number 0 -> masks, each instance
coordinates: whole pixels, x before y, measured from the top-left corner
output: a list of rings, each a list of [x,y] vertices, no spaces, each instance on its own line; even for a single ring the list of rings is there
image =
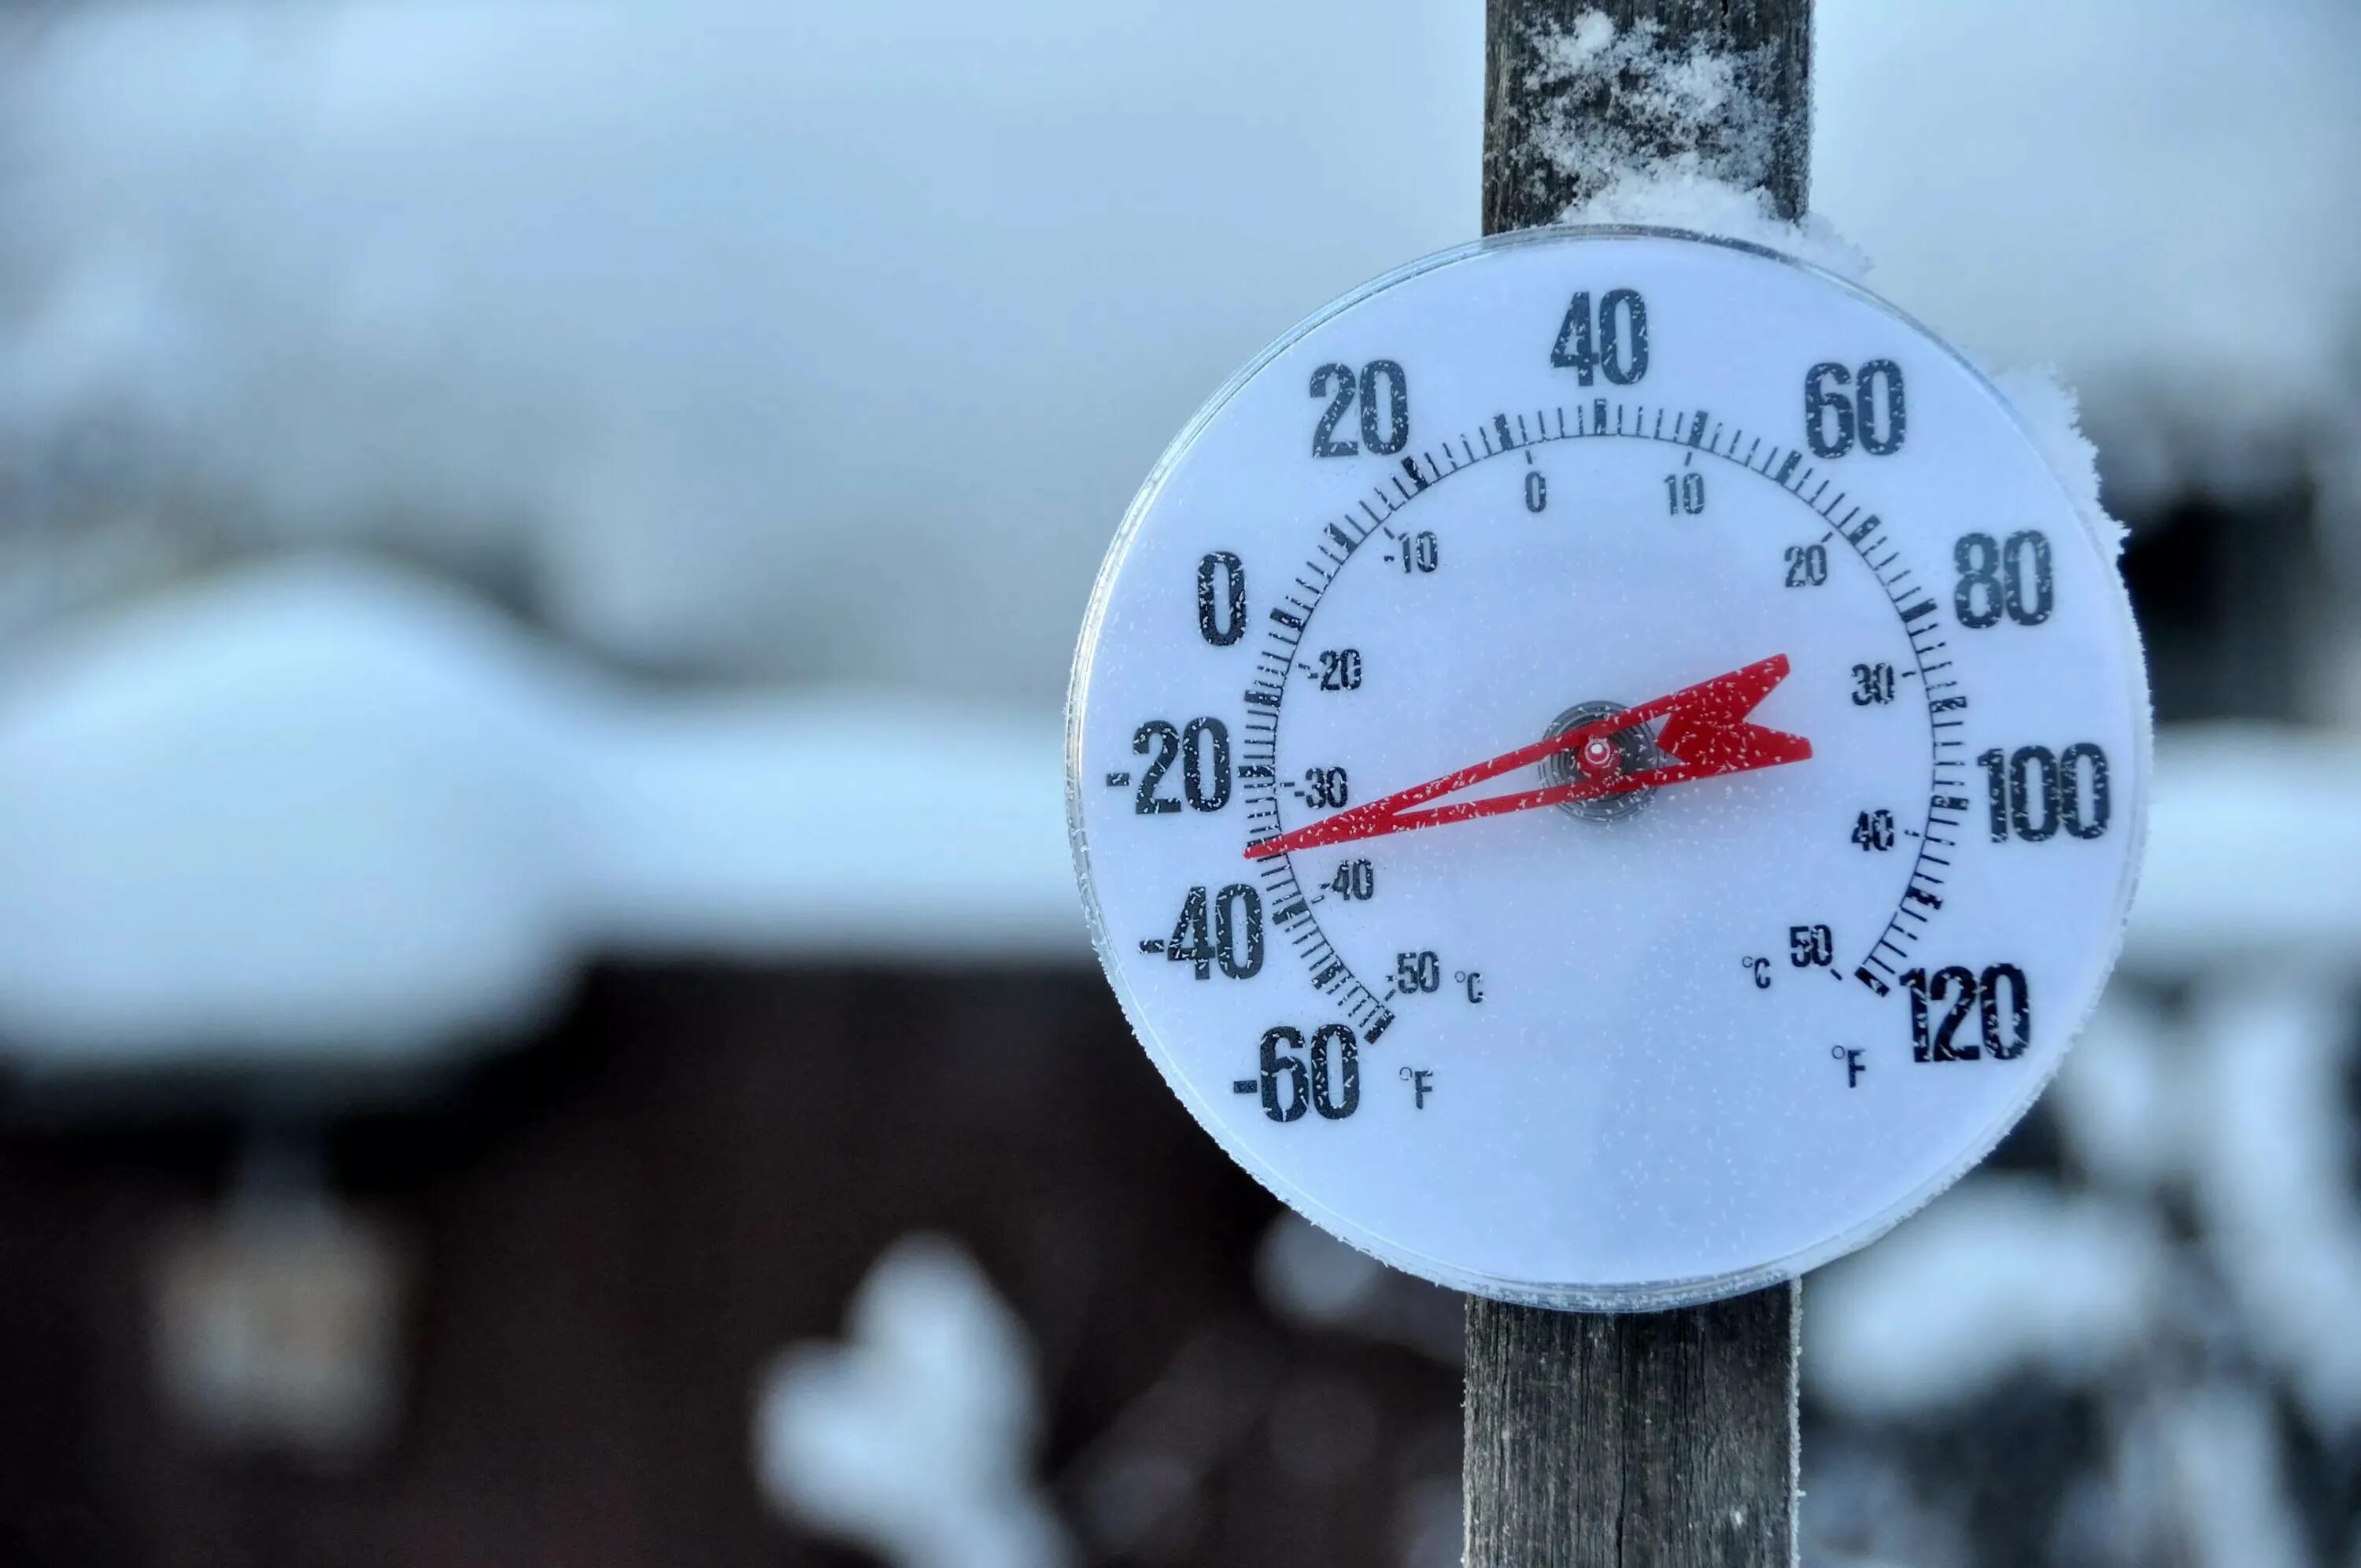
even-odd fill
[[[1225,551],[1208,554],[1200,561],[1196,580],[1198,623],[1202,640],[1214,646],[1231,646],[1243,636],[1246,624],[1246,577],[1243,564],[1236,554]]]

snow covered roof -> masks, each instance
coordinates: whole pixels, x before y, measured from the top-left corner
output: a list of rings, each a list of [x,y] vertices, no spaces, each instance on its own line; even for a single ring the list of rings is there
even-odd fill
[[[1407,258],[1465,239],[1476,227],[1482,7],[1368,0],[1341,27],[1334,5],[1219,0],[1176,7],[1013,5],[575,6],[561,27],[528,0],[291,7],[251,0],[49,15],[0,60],[0,445],[32,449],[80,422],[128,429],[156,466],[286,537],[391,533],[521,580],[551,622],[588,642],[657,663],[1047,700],[1061,689],[1074,624],[1112,523],[1164,442],[1227,373],[1301,313]],[[2080,0],[1927,5],[1821,0],[1817,40],[1817,203],[1876,260],[1872,282],[1992,363],[2054,361],[2080,385],[2118,491],[2282,481],[2361,449],[2361,102],[2345,78],[2361,50],[2361,10],[2339,0]]]
[[[859,694],[697,696],[624,687],[440,587],[350,564],[301,560],[203,585],[82,629],[8,668],[0,693],[0,1052],[36,1065],[89,1068],[167,1061],[403,1061],[498,1037],[530,1023],[597,954],[857,958],[919,962],[1082,960],[1087,950],[1065,842],[1060,731],[1054,716]]]

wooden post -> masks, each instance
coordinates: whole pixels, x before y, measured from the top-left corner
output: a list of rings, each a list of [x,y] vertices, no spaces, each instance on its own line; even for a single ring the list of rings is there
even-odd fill
[[[1564,1313],[1469,1298],[1466,1310],[1466,1501],[1467,1568],[1781,1568],[1795,1562],[1797,1284],[1785,1284],[1727,1301],[1666,1312],[1611,1315]],[[1614,166],[1640,174],[1686,154],[1698,173],[1767,192],[1779,216],[1802,215],[1808,181],[1810,0],[1488,0],[1482,220],[1487,234],[1547,223],[1595,193]],[[1628,93],[1648,59],[1691,61],[1701,49],[1723,56],[1737,96],[1726,114],[1700,117],[1675,94]],[[1565,47],[1587,13],[1603,13],[1616,25],[1620,54],[1608,71],[1564,71]]]
[[[1467,1299],[1465,1491],[1468,1568],[1784,1568],[1794,1561],[1796,1285],[1789,1283],[1704,1308],[1616,1315],[1567,1313]]]
[[[1762,187],[1781,217],[1800,218],[1807,201],[1810,111],[1810,0],[1488,0],[1482,220],[1486,235],[1555,222],[1568,207],[1598,192],[1598,174],[1612,165],[1641,174],[1676,158],[1693,157],[1697,171],[1742,189]],[[1708,55],[1729,63],[1730,97],[1713,103],[1674,92],[1631,93],[1634,80],[1620,69],[1565,71],[1565,42],[1581,37],[1585,19],[1598,15],[1613,22],[1621,50],[1615,64],[1684,64]],[[1564,137],[1578,137],[1584,156],[1569,159]]]

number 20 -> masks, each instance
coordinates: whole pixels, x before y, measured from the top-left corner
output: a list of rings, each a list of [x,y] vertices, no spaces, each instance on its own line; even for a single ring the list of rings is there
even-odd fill
[[[1309,386],[1312,398],[1330,397],[1328,406],[1314,427],[1312,454],[1316,457],[1349,457],[1358,455],[1364,445],[1372,454],[1390,455],[1403,449],[1409,435],[1409,402],[1406,374],[1399,362],[1379,358],[1364,365],[1356,376],[1349,366],[1334,363],[1322,365],[1313,373]],[[1362,445],[1335,439],[1336,425],[1352,406],[1358,393]],[[1379,382],[1384,383],[1382,424],[1379,411]]]

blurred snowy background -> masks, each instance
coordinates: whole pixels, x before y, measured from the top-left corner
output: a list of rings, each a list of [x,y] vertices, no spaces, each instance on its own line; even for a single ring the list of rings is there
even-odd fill
[[[1168,437],[1238,362],[1332,294],[1475,231],[1482,9],[1471,0],[845,5],[206,3],[19,5],[0,20],[0,1561],[32,1564],[345,1563],[1439,1564],[1457,1561],[1457,1306],[1285,1220],[1185,1122],[1090,970],[1063,850],[1057,707],[1083,598],[1114,521]],[[1814,204],[1875,259],[1872,284],[1993,365],[2052,363],[2081,389],[2151,652],[2162,731],[2151,862],[2119,983],[2051,1095],[1983,1173],[1806,1290],[1807,1563],[2347,1568],[2361,1552],[2361,12],[2345,0],[1820,0]]]

